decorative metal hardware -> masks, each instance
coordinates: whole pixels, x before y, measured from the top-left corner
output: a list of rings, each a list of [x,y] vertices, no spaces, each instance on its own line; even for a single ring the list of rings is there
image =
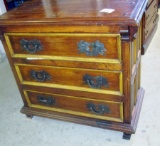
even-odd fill
[[[32,78],[37,80],[38,81],[43,82],[47,80],[51,80],[51,76],[45,71],[36,71],[32,70],[31,69],[30,74]]]
[[[109,114],[110,112],[110,110],[108,106],[106,105],[100,105],[102,104],[96,105],[92,103],[88,103],[87,106],[88,109],[93,113],[101,115],[105,114],[105,113]]]
[[[104,47],[104,44],[99,42],[98,40],[92,43],[84,42],[86,41],[80,40],[82,41],[78,42],[78,49],[80,53],[84,53],[88,56],[98,56],[99,54],[102,55],[107,55],[105,54],[106,50]]]
[[[44,96],[38,95],[37,97],[37,101],[40,103],[47,105],[51,105],[50,106],[55,104],[55,99],[52,97],[48,96]]]
[[[83,77],[83,82],[84,80],[85,84],[87,84],[92,88],[97,88],[98,89],[102,87],[103,86],[108,87],[108,80],[102,76],[99,76],[93,77],[88,74],[85,74]]]
[[[22,48],[28,52],[34,54],[32,53],[36,53],[38,51],[42,50],[42,45],[40,41],[38,40],[28,40],[22,39],[20,42]]]

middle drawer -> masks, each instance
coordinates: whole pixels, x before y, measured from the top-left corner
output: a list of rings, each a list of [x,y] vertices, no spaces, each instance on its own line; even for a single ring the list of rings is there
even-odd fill
[[[22,84],[38,86],[52,87],[57,88],[73,90],[84,91],[95,93],[101,93],[105,94],[120,95],[120,97],[123,93],[123,79],[122,72],[120,71],[109,71],[101,70],[83,69],[71,68],[63,67],[43,66],[33,65],[19,64],[15,64],[15,66],[19,79]]]

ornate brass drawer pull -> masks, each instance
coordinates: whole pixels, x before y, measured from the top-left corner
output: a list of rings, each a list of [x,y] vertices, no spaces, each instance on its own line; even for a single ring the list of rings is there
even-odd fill
[[[40,41],[38,40],[28,40],[22,39],[20,42],[22,48],[28,52],[34,54],[32,53],[36,53],[38,51],[42,50],[42,46]]]
[[[105,113],[109,114],[110,112],[110,110],[108,106],[106,105],[100,105],[102,104],[96,105],[92,103],[88,103],[87,106],[88,109],[93,113],[101,115],[105,114]]]
[[[37,101],[40,103],[47,105],[54,105],[55,103],[55,99],[49,96],[44,96],[38,95],[37,97]]]
[[[92,88],[97,88],[98,89],[102,87],[103,86],[108,87],[108,80],[102,76],[99,76],[93,77],[88,74],[85,74],[83,77],[83,82],[84,80],[85,84],[87,84]]]
[[[51,80],[51,76],[45,71],[36,71],[32,70],[31,69],[30,74],[32,78],[37,80],[38,81],[43,82],[47,80]]]
[[[84,53],[88,56],[98,56],[100,54],[101,55],[105,55],[106,49],[104,48],[104,44],[99,42],[98,40],[92,43],[84,42],[86,41],[80,40],[82,41],[78,42],[78,49],[80,53]]]

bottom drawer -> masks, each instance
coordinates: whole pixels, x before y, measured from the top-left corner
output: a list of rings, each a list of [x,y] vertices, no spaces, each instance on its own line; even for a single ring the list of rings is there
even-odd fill
[[[123,122],[123,103],[121,102],[117,102],[98,100],[90,99],[78,97],[69,96],[53,94],[43,93],[44,92],[31,91],[25,90],[24,93],[27,100],[28,104],[29,107],[42,109],[71,114],[74,115],[82,116],[87,117],[99,119],[108,120],[120,122]]]

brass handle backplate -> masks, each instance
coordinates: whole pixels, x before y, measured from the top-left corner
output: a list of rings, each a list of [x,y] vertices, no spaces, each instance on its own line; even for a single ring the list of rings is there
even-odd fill
[[[89,109],[92,113],[102,115],[106,113],[109,114],[110,112],[110,110],[108,106],[106,105],[102,105],[100,104],[96,105],[92,103],[88,103],[87,105],[88,111]]]
[[[51,80],[51,76],[45,71],[37,71],[31,70],[30,73],[31,77],[36,80],[41,82],[45,82],[47,80]]]
[[[42,50],[42,45],[40,41],[38,40],[30,40],[22,39],[20,42],[20,44],[23,50],[27,50],[26,51],[32,54],[37,52],[41,50]]]
[[[82,41],[78,42],[78,47],[79,53],[84,53],[88,56],[98,56],[100,54],[101,55],[105,55],[106,49],[104,48],[104,44],[99,42],[98,40],[92,43],[84,42],[86,41],[80,40]]]
[[[86,82],[84,83],[89,85],[89,87],[93,88],[97,88],[98,89],[102,87],[102,86],[107,87],[108,87],[108,80],[102,76],[98,76],[94,77],[88,74],[85,74],[83,77],[83,81]]]
[[[55,99],[52,97],[48,96],[44,96],[38,95],[37,97],[37,101],[42,104],[47,105],[54,105],[55,103]]]

